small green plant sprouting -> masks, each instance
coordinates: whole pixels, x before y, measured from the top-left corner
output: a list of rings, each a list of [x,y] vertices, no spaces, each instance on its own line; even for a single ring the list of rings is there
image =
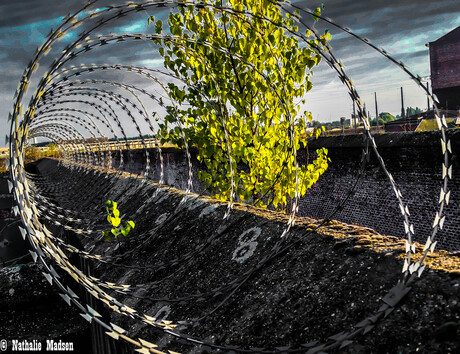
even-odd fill
[[[117,207],[117,202],[108,200],[106,203],[107,221],[114,227],[109,231],[102,231],[105,240],[110,242],[112,234],[116,240],[119,235],[127,236],[130,231],[135,227],[135,223],[131,220],[126,222],[121,227],[121,218],[119,217],[120,213]]]

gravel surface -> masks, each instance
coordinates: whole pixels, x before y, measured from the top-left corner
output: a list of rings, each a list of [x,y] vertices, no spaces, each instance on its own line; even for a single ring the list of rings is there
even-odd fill
[[[0,268],[0,340],[5,339],[8,343],[8,348],[12,349],[12,340],[19,340],[36,341],[42,343],[42,351],[46,350],[46,340],[64,341],[74,342],[76,352],[91,352],[91,343],[88,323],[81,318],[75,308],[68,307],[58,294],[56,287],[50,285],[42,274],[39,266],[30,263]]]
[[[145,204],[142,216],[135,219],[136,229],[120,243],[81,239],[86,249],[112,259],[116,264],[92,263],[92,275],[101,281],[133,285],[130,296],[111,292],[114,297],[143,314],[179,324],[174,331],[225,347],[254,348],[282,351],[297,349],[303,352],[339,333],[351,331],[359,322],[374,315],[382,305],[382,299],[401,279],[405,243],[395,237],[383,236],[368,228],[333,221],[315,231],[316,220],[300,217],[287,238],[281,238],[288,216],[254,208],[249,211],[237,204],[229,220],[223,221],[226,205],[210,198],[193,198],[184,204],[179,204],[185,194],[171,188]],[[368,333],[357,335],[336,353],[460,353],[460,269],[459,254],[444,252],[434,252],[426,261],[428,268],[411,286],[411,290],[388,316],[367,329]],[[35,336],[42,338],[80,331],[85,328],[77,313],[73,313],[41,276],[37,267],[28,265],[21,268],[2,268],[0,291],[1,333],[31,338]],[[165,349],[188,353],[215,351],[206,347],[174,341],[171,336],[111,311],[102,305],[95,307],[106,319],[126,329],[130,337],[147,339]],[[145,196],[133,195],[119,202],[118,209],[129,220]],[[157,186],[145,184],[141,192],[150,195]],[[106,227],[106,222],[102,218],[93,225],[96,229]],[[62,234],[68,241],[79,236]],[[69,188],[68,194],[71,201],[73,191]],[[417,245],[419,254],[423,246]]]
[[[358,322],[374,314],[382,304],[381,299],[401,279],[405,242],[394,237],[383,236],[370,229],[334,221],[313,232],[315,220],[301,217],[281,247],[286,247],[285,251],[265,261],[275,247],[287,220],[287,216],[264,210],[254,209],[246,214],[245,207],[237,205],[231,226],[224,234],[215,238],[211,237],[221,224],[226,205],[204,197],[204,205],[182,211],[178,218],[154,227],[159,215],[172,215],[181,195],[178,191],[158,205],[150,205],[149,216],[137,222],[138,234],[128,240],[118,249],[105,254],[120,255],[138,245],[138,249],[124,260],[125,264],[146,266],[150,264],[154,267],[136,271],[120,269],[116,266],[98,267],[96,276],[108,281],[135,284],[146,284],[146,290],[138,290],[139,297],[153,297],[149,300],[126,296],[123,300],[141,313],[173,321],[183,320],[188,323],[177,331],[224,346],[273,349],[300,348],[307,343],[327,341],[329,337],[343,331],[350,331]],[[446,353],[460,351],[460,309],[459,302],[460,268],[459,255],[441,251],[427,257],[425,273],[411,285],[412,289],[395,310],[364,335],[360,335],[339,352],[360,353],[411,353],[417,351],[431,353]],[[169,349],[185,352],[199,352],[206,349],[176,344],[168,337],[114,314],[112,318],[131,330],[133,335],[151,339]],[[261,232],[256,249],[243,263],[234,260],[243,233],[260,227]],[[214,211],[204,217],[198,217],[210,205],[214,205]],[[235,282],[240,285],[235,291],[224,288]],[[94,251],[98,253],[108,247],[102,242]],[[418,258],[424,245],[417,245],[418,254]],[[204,244],[197,254],[192,252]],[[151,230],[151,238],[145,236]]]

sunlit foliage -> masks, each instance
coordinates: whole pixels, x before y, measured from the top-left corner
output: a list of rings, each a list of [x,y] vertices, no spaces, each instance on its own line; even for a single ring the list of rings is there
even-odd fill
[[[151,17],[156,33],[165,36],[155,41],[162,46],[159,51],[164,60],[164,65],[184,81],[184,85],[169,83],[170,96],[176,105],[167,107],[168,114],[160,125],[162,139],[183,148],[185,140],[198,148],[198,158],[207,168],[199,173],[199,177],[220,200],[229,200],[234,179],[235,191],[240,200],[264,207],[272,203],[278,209],[284,208],[290,198],[295,198],[296,187],[302,196],[328,167],[327,149],[317,150],[317,157],[312,163],[296,167],[294,152],[306,146],[308,137],[313,133],[307,134],[306,122],[312,118],[309,112],[301,112],[298,104],[312,87],[310,79],[312,68],[320,62],[321,58],[311,47],[324,45],[331,37],[326,31],[319,39],[309,39],[310,46],[301,46],[298,39],[289,33],[298,31],[295,21],[288,14],[284,15],[272,2],[263,0],[234,0],[223,3],[216,1],[217,8],[222,5],[232,7],[237,14],[213,7],[180,7],[180,12],[169,16],[167,29],[163,29],[162,22]]]

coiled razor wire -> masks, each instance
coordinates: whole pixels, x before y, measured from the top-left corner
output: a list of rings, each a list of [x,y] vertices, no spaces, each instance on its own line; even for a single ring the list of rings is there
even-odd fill
[[[317,31],[305,21],[312,15],[361,41],[396,65],[414,80],[425,92],[435,107],[443,154],[442,179],[438,210],[434,218],[431,234],[427,238],[421,259],[415,263],[411,257],[416,251],[413,241],[414,229],[409,220],[410,213],[401,193],[377,149],[362,102],[352,81],[328,44],[317,44],[299,31],[295,32],[265,17],[247,10],[236,10],[229,4],[216,5],[210,1],[139,1],[93,9],[98,0],[88,1],[76,14],[66,16],[60,26],[49,34],[44,44],[37,49],[25,70],[15,95],[13,110],[9,117],[11,124],[9,139],[10,156],[7,162],[10,168],[11,181],[9,185],[17,204],[14,208],[15,214],[21,217],[24,227],[20,229],[23,237],[30,239],[32,259],[43,265],[45,278],[58,287],[63,300],[78,307],[86,321],[99,323],[112,338],[124,340],[134,345],[139,353],[161,352],[156,345],[146,340],[131,338],[126,330],[112,323],[103,322],[99,313],[81,299],[70,287],[63,284],[51,262],[67,273],[90,294],[116,312],[163,331],[181,341],[214,349],[248,352],[270,352],[274,351],[315,353],[349,345],[356,335],[370,331],[376,322],[390,314],[398,303],[410,290],[409,286],[425,269],[423,262],[428,253],[435,251],[437,231],[442,230],[445,220],[444,210],[449,203],[450,193],[447,182],[453,177],[450,163],[451,143],[446,137],[447,120],[439,115],[437,98],[423,85],[420,77],[411,73],[405,65],[391,57],[387,52],[330,19],[316,14],[312,10],[300,8],[288,1],[272,1],[281,11],[290,16],[315,39],[320,39]],[[165,84],[168,80],[182,81],[172,73],[133,65],[109,64],[83,64],[79,66],[63,66],[99,47],[127,41],[151,41],[156,39],[171,42],[179,46],[198,42],[181,36],[166,34],[96,34],[105,26],[134,13],[145,13],[146,17],[167,7],[174,9],[180,6],[206,7],[245,21],[254,18],[279,26],[323,58],[341,80],[358,110],[359,119],[364,125],[363,152],[354,183],[342,200],[325,220],[316,224],[316,230],[329,221],[355,192],[372,150],[376,156],[393,189],[404,221],[406,242],[406,254],[400,280],[384,297],[378,311],[355,325],[353,330],[332,335],[325,343],[310,342],[298,347],[282,347],[271,350],[253,348],[249,350],[233,346],[222,346],[184,334],[174,330],[181,321],[159,321],[119,301],[104,290],[113,290],[124,295],[135,296],[133,290],[157,285],[161,282],[131,285],[106,281],[87,275],[70,262],[64,250],[98,262],[136,270],[154,268],[149,266],[131,266],[118,263],[143,245],[139,245],[119,256],[110,257],[77,248],[49,231],[39,218],[86,237],[92,237],[101,231],[97,223],[101,209],[91,201],[92,196],[84,185],[89,174],[105,194],[119,178],[131,177],[124,187],[114,192],[120,203],[149,185],[137,182],[150,180],[156,167],[151,164],[151,148],[155,149],[161,165],[157,188],[146,202],[154,203],[162,200],[168,188],[164,187],[164,167],[158,132],[147,111],[145,100],[150,100],[165,110],[164,99],[171,104],[176,114],[178,109]],[[70,180],[51,186],[47,177],[27,173],[24,168],[25,153],[32,138],[47,138],[57,145],[63,155],[58,163],[72,171]],[[175,302],[223,293],[227,297],[210,314],[227,301],[252,276],[268,262],[295,244],[287,242],[290,229],[295,223],[299,197],[299,182],[296,175],[296,188],[289,219],[279,239],[258,265],[238,276],[230,283],[207,294],[196,293],[179,298],[169,299],[146,296],[146,300]],[[234,168],[230,157],[231,194],[221,227],[200,247],[166,263],[156,264],[157,270],[179,265],[180,270],[216,238],[224,234],[245,216],[230,221],[229,216],[234,204]],[[27,108],[23,112],[23,100],[40,60],[63,38],[71,33],[81,24],[85,29],[55,59],[39,82]],[[96,79],[75,80],[81,76],[106,73],[110,71],[135,74],[156,84],[160,92],[114,80]],[[145,164],[142,169],[136,168],[132,149],[134,142],[128,139],[128,127],[134,127],[139,135],[139,151],[143,151]],[[184,145],[188,167],[187,195],[193,190],[190,147],[181,121],[176,119]],[[187,196],[175,207],[175,211],[159,223],[157,229],[163,227],[185,208],[195,207],[200,200]],[[85,207],[75,212],[71,202],[59,207],[53,202],[53,198],[68,198],[69,185],[73,188],[72,200],[81,200]],[[218,48],[203,40],[199,44],[228,55],[234,60],[245,61],[225,48]],[[231,156],[226,125],[222,122],[226,152]],[[297,150],[290,135],[292,150],[297,172]],[[283,103],[282,88],[270,87]],[[286,116],[292,129],[294,121],[286,109]],[[155,228],[143,243],[151,241],[155,236]],[[113,143],[103,139],[108,133],[115,138]],[[140,204],[135,215],[141,215],[145,208]],[[117,151],[119,158],[114,162],[112,151]],[[87,136],[94,138],[94,142],[90,143]],[[256,70],[250,63],[243,63]]]

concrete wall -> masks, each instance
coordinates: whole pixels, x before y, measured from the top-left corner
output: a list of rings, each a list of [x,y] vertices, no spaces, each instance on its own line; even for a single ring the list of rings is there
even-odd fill
[[[440,134],[435,132],[386,134],[376,137],[378,149],[387,167],[401,190],[404,200],[408,205],[411,213],[410,220],[414,225],[416,240],[423,243],[431,232],[431,228],[438,206],[441,184],[442,164],[443,160],[440,143]],[[349,223],[354,223],[370,227],[380,233],[401,237],[405,235],[403,221],[393,190],[388,180],[381,169],[373,152],[364,174],[357,187],[356,194],[347,201],[343,210],[334,215],[334,219]],[[323,145],[329,148],[329,155],[332,161],[328,170],[302,200],[299,214],[320,218],[327,217],[356,180],[355,175],[359,166],[362,144],[356,136],[321,139],[311,144],[311,148]],[[451,191],[451,202],[446,211],[446,221],[443,229],[439,234],[439,247],[448,250],[460,250],[460,213],[458,206],[460,183],[456,177],[460,171],[458,162],[459,142],[459,132],[451,133],[453,156],[453,178],[448,186]]]
[[[376,136],[376,143],[389,171],[400,188],[405,202],[409,207],[411,213],[410,220],[414,225],[417,242],[424,242],[430,233],[437,207],[441,185],[442,157],[439,132],[425,132],[423,133],[393,133]],[[332,161],[328,170],[305,196],[300,201],[299,215],[317,218],[325,218],[329,216],[355,182],[362,153],[363,140],[361,134],[348,136],[326,137],[310,142],[309,149],[312,158],[312,151],[323,146],[328,148],[330,157]],[[400,237],[404,236],[403,220],[393,190],[380,167],[373,152],[364,173],[357,186],[355,195],[346,202],[344,209],[334,215],[334,219],[349,223],[353,223],[373,228],[379,233]],[[438,247],[449,250],[460,250],[460,212],[455,201],[460,199],[460,182],[455,176],[460,173],[458,161],[458,153],[460,149],[460,131],[450,131],[449,135],[452,141],[453,156],[452,158],[454,179],[450,181],[449,188],[452,192],[451,203],[447,208],[444,229],[440,231]],[[165,184],[184,190],[187,186],[188,170],[184,152],[169,148],[163,151]],[[144,169],[145,152],[137,149],[130,157],[126,154],[126,169],[138,173]],[[207,194],[196,175],[199,167],[198,162],[193,158],[193,192]],[[156,166],[151,178],[158,181],[160,166],[157,151],[150,150],[151,164]],[[306,162],[306,151],[298,153],[301,161]],[[192,157],[196,155],[192,150]],[[115,153],[114,158],[118,159]]]

